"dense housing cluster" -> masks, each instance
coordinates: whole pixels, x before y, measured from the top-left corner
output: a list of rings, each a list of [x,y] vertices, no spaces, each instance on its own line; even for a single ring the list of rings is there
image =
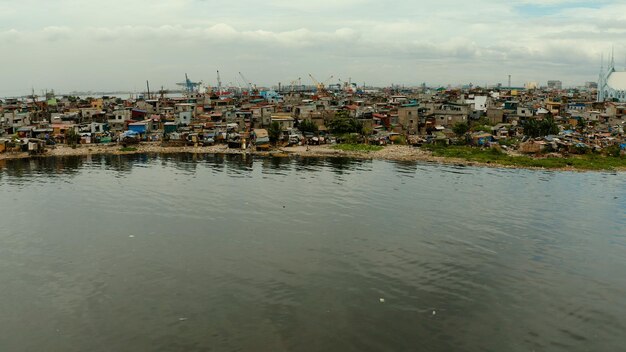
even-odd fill
[[[345,142],[383,145],[389,143],[420,145],[427,143],[461,143],[483,146],[500,145],[507,149],[536,153],[546,150],[554,152],[581,153],[608,148],[624,148],[624,127],[626,104],[615,100],[598,101],[597,90],[593,84],[574,89],[563,89],[560,81],[550,81],[546,88],[531,83],[523,87],[494,87],[486,88],[470,86],[452,88],[406,87],[374,88],[358,87],[354,84],[279,87],[260,89],[209,89],[201,92],[196,85],[178,94],[167,93],[131,95],[127,98],[108,96],[95,97],[61,96],[50,93],[43,97],[6,98],[1,101],[0,116],[0,152],[15,149],[38,151],[55,144],[138,143],[145,141],[159,141],[163,143],[201,145],[224,143],[237,148],[268,148],[273,145],[337,143]]]

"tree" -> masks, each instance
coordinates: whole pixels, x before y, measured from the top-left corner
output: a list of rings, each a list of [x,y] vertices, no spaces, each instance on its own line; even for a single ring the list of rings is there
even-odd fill
[[[558,134],[560,130],[553,118],[548,117],[540,121],[534,119],[530,119],[523,123],[524,134],[530,137],[540,137],[549,135]]]
[[[304,120],[302,121],[301,121],[298,128],[304,133],[306,132],[313,133],[317,133],[318,131],[318,127],[313,121],[309,120]]]
[[[560,130],[558,126],[552,117],[549,117],[541,121],[540,125],[541,135],[543,136],[550,135],[554,135],[559,134]]]
[[[339,111],[335,116],[335,118],[327,123],[327,126],[331,132],[331,133],[336,134],[357,133],[361,134],[363,131],[363,124],[358,120],[354,118],[349,117],[345,111]]]
[[[78,143],[80,140],[80,135],[76,132],[74,128],[71,128],[67,131],[66,136],[66,144],[74,148]]]
[[[466,134],[469,130],[469,125],[465,122],[457,122],[453,127],[452,129],[455,134],[459,137],[460,137]]]
[[[271,142],[275,144],[278,140],[280,136],[281,131],[281,127],[279,123],[275,121],[270,124],[270,125],[268,129],[268,136]]]
[[[522,126],[523,126],[524,133],[526,136],[533,137],[538,137],[540,134],[539,122],[536,119],[532,118],[525,121]]]
[[[348,111],[344,110],[340,110],[335,113],[335,118],[348,118],[350,117],[348,113]]]
[[[473,124],[478,125],[484,125],[489,126],[493,125],[490,119],[484,116],[482,116]]]

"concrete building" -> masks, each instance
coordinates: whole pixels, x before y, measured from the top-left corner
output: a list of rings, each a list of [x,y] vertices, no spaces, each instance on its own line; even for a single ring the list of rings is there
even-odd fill
[[[108,117],[108,123],[112,131],[120,131],[124,130],[125,123],[131,119],[131,109],[120,109],[118,110],[114,110]]]
[[[285,131],[294,127],[294,123],[295,121],[293,117],[292,117],[290,113],[275,113],[271,115],[271,122],[278,122],[281,128],[281,130]]]
[[[561,90],[562,88],[562,82],[559,80],[549,80],[547,83],[547,85],[548,89],[557,90]]]
[[[467,100],[466,98],[464,102],[464,103],[469,105],[472,106],[474,111],[478,111],[485,112],[487,111],[487,105],[488,97],[486,96],[474,96],[470,95]]]
[[[177,115],[175,121],[178,125],[184,125],[186,126],[190,124],[193,116],[192,115],[192,111],[179,111]]]
[[[415,105],[408,105],[402,106],[398,108],[398,122],[404,130],[412,134],[417,133],[418,129],[419,119],[418,111],[418,107],[415,103]]]
[[[539,86],[537,82],[527,82],[524,86],[525,89],[528,90],[533,90],[538,89]]]

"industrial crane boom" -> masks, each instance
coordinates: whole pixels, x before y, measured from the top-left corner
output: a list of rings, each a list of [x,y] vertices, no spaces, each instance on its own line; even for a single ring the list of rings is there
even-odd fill
[[[240,72],[239,73],[240,77],[242,78],[244,82],[248,87],[248,93],[251,94],[253,90],[253,86],[251,82]]]
[[[312,75],[313,74],[309,74],[310,77],[316,85],[317,87],[318,92],[323,93],[327,92],[326,91],[326,83],[327,83],[335,76],[331,75],[326,81],[320,83],[320,82],[315,79]]]

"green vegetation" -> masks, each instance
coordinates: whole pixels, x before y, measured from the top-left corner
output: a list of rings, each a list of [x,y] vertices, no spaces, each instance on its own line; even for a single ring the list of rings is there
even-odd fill
[[[362,138],[359,134],[355,133],[348,133],[344,134],[338,135],[335,137],[337,138],[337,142],[341,144],[358,144],[362,143],[363,139]]]
[[[505,139],[500,139],[498,140],[498,144],[502,146],[513,147],[519,144],[520,142],[518,138],[507,138]]]
[[[560,130],[557,125],[553,118],[549,117],[539,121],[535,119],[530,119],[523,123],[524,133],[526,135],[534,138],[539,137],[558,134]]]
[[[352,118],[348,116],[347,112],[343,111],[336,112],[336,114],[334,119],[330,121],[326,124],[331,133],[336,135],[340,134],[355,133],[363,134],[363,125],[358,119]]]
[[[482,116],[484,117],[481,117],[476,121],[472,124],[473,126],[478,125],[487,126],[491,126],[493,125],[490,120],[486,117]]]
[[[470,129],[474,132],[482,132],[491,133],[492,131],[492,130],[491,126],[487,125],[475,125]]]
[[[525,167],[554,168],[565,168],[570,167],[582,170],[613,170],[617,168],[626,168],[626,157],[622,156],[606,156],[595,154],[589,154],[577,156],[565,157],[552,157],[538,158],[526,156],[512,156],[494,148],[484,149],[465,146],[452,146],[426,145],[423,148],[433,151],[433,155],[438,156],[452,158],[456,158],[483,163],[492,163],[502,165]]]
[[[78,143],[79,143],[81,138],[79,134],[72,128],[71,128],[67,131],[66,136],[66,144],[74,149]]]
[[[459,137],[461,137],[466,134],[469,130],[470,128],[468,123],[464,122],[457,122],[453,127],[452,129],[455,134]]]
[[[281,127],[279,123],[277,121],[273,121],[275,122],[272,122],[267,130],[268,132],[268,136],[271,142],[275,144],[278,140],[280,136],[281,131]]]
[[[318,131],[318,127],[313,121],[309,120],[304,120],[300,122],[298,127],[301,132],[306,133],[306,132],[313,133],[317,133]]]
[[[617,145],[614,145],[605,149],[604,152],[607,156],[616,157],[620,157],[621,153],[621,151],[620,146],[616,144]]]
[[[124,152],[132,152],[137,151],[137,148],[131,147],[124,147],[119,149],[121,150],[119,151]]]
[[[384,148],[381,146],[374,145],[356,144],[339,144],[332,147],[332,148],[337,150],[355,152],[373,152],[382,150]]]

